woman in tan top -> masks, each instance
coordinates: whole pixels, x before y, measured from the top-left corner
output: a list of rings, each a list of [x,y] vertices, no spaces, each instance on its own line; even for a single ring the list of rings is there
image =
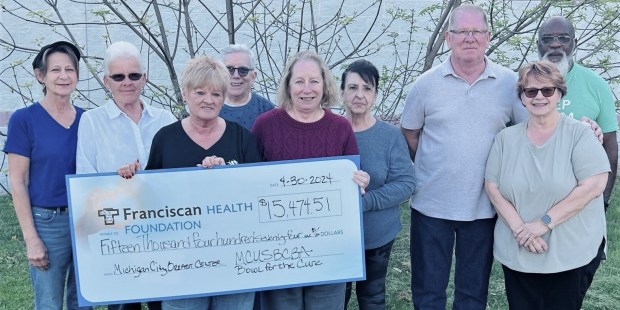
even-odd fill
[[[565,81],[555,66],[548,62],[536,62],[524,66],[519,73],[517,92],[529,113],[529,121],[502,130],[497,136],[488,158],[485,176],[485,188],[500,218],[495,227],[494,256],[503,266],[508,302],[511,309],[580,309],[586,291],[600,261],[600,251],[604,246],[606,231],[602,193],[605,187],[610,168],[604,150],[587,125],[560,114],[557,110],[557,103],[567,91]]]

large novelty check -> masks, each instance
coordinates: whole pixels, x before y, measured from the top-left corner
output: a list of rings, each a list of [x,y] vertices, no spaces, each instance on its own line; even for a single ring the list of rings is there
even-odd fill
[[[290,161],[231,166],[211,169],[194,168],[147,171],[126,180],[115,174],[76,175],[67,177],[70,204],[71,228],[80,305],[90,305],[226,294],[238,292],[361,280],[365,278],[359,187],[351,180],[359,159],[356,155],[303,161]]]

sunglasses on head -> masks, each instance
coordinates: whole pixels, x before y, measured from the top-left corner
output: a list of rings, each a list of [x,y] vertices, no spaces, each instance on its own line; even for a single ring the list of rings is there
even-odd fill
[[[120,82],[125,80],[126,75],[122,74],[114,74],[108,76],[113,80],[117,82]],[[142,75],[141,73],[131,73],[126,76],[131,80],[134,81],[141,79]]]
[[[543,97],[552,97],[556,90],[556,87],[544,87],[542,88],[525,88],[523,89],[523,93],[526,97],[531,98],[532,98],[536,97],[539,91],[542,92]]]
[[[253,70],[253,69],[246,67],[242,66],[240,67],[226,66],[231,76],[234,75],[235,71],[237,71],[240,77],[244,77],[248,75],[249,72]]]
[[[547,36],[542,36],[540,39],[543,44],[549,44],[556,40],[560,43],[565,44],[570,42],[573,38],[569,36],[565,35],[551,35]]]

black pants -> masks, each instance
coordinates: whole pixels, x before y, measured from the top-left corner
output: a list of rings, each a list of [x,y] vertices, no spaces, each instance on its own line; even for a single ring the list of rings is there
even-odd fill
[[[374,310],[385,309],[385,282],[390,255],[394,240],[378,248],[365,250],[366,280],[356,282],[356,293],[360,310]],[[345,309],[346,309],[352,293],[352,282],[346,283],[345,302]]]
[[[586,265],[585,276],[583,280],[584,281],[581,285],[581,289],[580,294],[582,302],[585,297],[587,291],[591,285],[593,281],[596,272],[599,267],[601,262],[605,256],[604,250],[605,248],[606,241],[607,240],[603,239],[598,252],[597,256],[590,264]]]
[[[591,262],[584,266],[570,270],[557,273],[546,274],[532,273],[526,273],[515,271],[505,266],[502,266],[504,274],[507,298],[510,309],[518,310],[522,309],[541,310],[580,310],[587,291],[591,283],[597,268],[600,264],[601,253],[604,246],[604,239],[596,256]]]

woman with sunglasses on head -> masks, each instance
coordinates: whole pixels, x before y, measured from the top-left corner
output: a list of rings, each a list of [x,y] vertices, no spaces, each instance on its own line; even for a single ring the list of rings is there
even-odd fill
[[[13,203],[26,245],[26,252],[30,267],[30,273],[34,294],[34,309],[62,309],[66,299],[66,309],[78,309],[76,281],[74,272],[66,187],[65,182],[65,175],[75,173],[75,157],[78,126],[83,110],[71,104],[71,95],[76,89],[79,77],[80,50],[74,45],[63,40],[42,47],[32,63],[36,79],[43,87],[44,96],[40,101],[14,112],[9,122],[7,140],[3,151],[8,154],[9,172],[9,180],[12,190]]]
[[[152,141],[156,132],[163,127],[177,120],[170,111],[149,106],[139,97],[146,83],[146,73],[139,51],[133,44],[121,41],[111,44],[106,51],[103,65],[104,75],[103,80],[111,100],[99,107],[85,112],[81,119],[78,137],[76,161],[77,165],[76,173],[91,173],[114,172],[121,166],[130,167],[135,171],[147,162]],[[107,309],[141,309],[140,303],[109,305]],[[99,226],[77,221],[80,229],[94,229]],[[160,309],[159,302],[149,302],[149,309]]]
[[[501,220],[496,223],[494,238],[494,256],[503,266],[507,297],[510,309],[580,309],[587,287],[586,276],[589,270],[596,269],[600,262],[599,249],[604,247],[606,235],[606,226],[602,194],[605,187],[610,166],[602,146],[587,125],[560,114],[557,109],[558,102],[567,92],[565,81],[556,66],[550,62],[542,61],[525,65],[519,72],[517,92],[529,113],[529,121],[502,130],[497,136],[488,158],[485,176],[485,188]]]
[[[400,220],[400,204],[412,195],[414,187],[413,167],[404,137],[399,129],[374,117],[372,113],[378,90],[379,72],[373,64],[365,60],[357,60],[350,64],[342,74],[341,87],[347,118],[351,124],[360,151],[361,165],[372,178],[363,197],[363,210],[366,280],[356,282],[355,289],[359,307],[361,310],[386,308],[385,293],[385,284],[388,265],[393,243],[402,226]],[[345,310],[351,296],[352,283],[347,283],[346,289]]]

